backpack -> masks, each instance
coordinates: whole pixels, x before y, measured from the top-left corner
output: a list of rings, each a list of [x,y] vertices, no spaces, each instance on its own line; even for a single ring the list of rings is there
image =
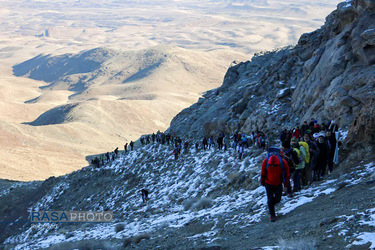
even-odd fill
[[[281,150],[278,148],[274,146],[272,146],[268,148],[268,150],[266,162],[265,172],[267,175],[267,171],[269,166],[268,162],[271,156],[275,155],[276,156],[279,158],[280,166],[282,169],[282,174],[283,182],[285,182],[285,173],[283,161],[281,155]]]
[[[308,163],[310,162],[310,158],[309,145],[305,142],[299,142],[299,145],[303,146],[305,148],[306,154],[305,163],[309,164]]]

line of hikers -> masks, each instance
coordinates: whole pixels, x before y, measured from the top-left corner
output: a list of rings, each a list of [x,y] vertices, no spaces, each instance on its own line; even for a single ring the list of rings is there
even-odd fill
[[[210,150],[215,148],[226,151],[229,147],[233,147],[236,151],[239,159],[242,159],[245,148],[249,148],[252,144],[264,150],[268,147],[269,142],[267,136],[263,132],[257,131],[257,133],[253,132],[249,136],[243,133],[239,132],[236,133],[232,136],[226,135],[225,137],[224,133],[220,133],[215,141],[214,136],[208,137],[203,137],[201,142],[197,141],[193,144],[196,150],[202,149],[205,150]],[[172,137],[175,143],[173,152],[176,161],[181,153],[182,145],[185,153],[187,153],[191,144],[188,140],[182,141],[180,137]]]
[[[285,130],[280,134],[281,147],[269,147],[267,158],[264,159],[261,170],[261,185],[265,186],[267,195],[269,212],[271,217],[271,222],[276,221],[275,204],[279,203],[283,194],[282,183],[285,189],[284,195],[288,195],[292,197],[294,192],[299,192],[303,186],[311,185],[315,181],[319,181],[327,172],[328,165],[328,173],[332,173],[334,164],[338,164],[338,148],[340,144],[338,141],[338,126],[333,120],[326,125],[324,124],[319,125],[315,119],[311,119],[310,125],[305,121],[301,128],[297,127],[292,130]],[[293,180],[293,189],[290,181]]]
[[[158,130],[156,134],[154,133],[150,135],[144,136],[140,138],[140,143],[141,141],[142,146],[157,142],[162,144],[166,144],[168,145],[175,140],[175,137],[172,136],[168,133],[164,133],[159,131]]]
[[[202,149],[205,150],[215,148],[226,151],[229,147],[233,147],[235,150],[239,159],[241,160],[245,149],[253,145],[264,150],[268,147],[269,142],[267,137],[262,131],[253,132],[249,135],[239,132],[236,133],[231,136],[220,133],[215,141],[214,136],[208,137],[204,137],[201,142],[197,141],[194,143],[190,143],[188,139],[183,141],[179,136],[172,136],[171,134],[158,131],[155,133],[141,137],[140,142],[142,146],[157,143],[170,145],[174,145],[173,154],[176,161],[179,157],[183,148],[185,153],[189,152],[190,145],[194,145],[196,150]],[[107,153],[95,158],[91,160],[91,164],[97,167],[99,167],[116,159],[118,155],[118,147],[111,153],[107,152]],[[134,150],[135,143],[132,140],[129,144],[125,142],[124,149],[124,153],[126,153],[130,150]]]
[[[91,164],[97,167],[103,166],[105,164],[111,162],[109,161],[114,161],[118,156],[119,151],[118,150],[118,146],[112,153],[108,152],[105,154],[103,154],[98,157],[98,156],[91,160]]]
[[[119,148],[117,147],[112,153],[108,152],[99,156],[97,156],[91,160],[91,165],[92,165],[98,168],[110,162],[115,160],[118,157],[119,153]],[[127,153],[128,151],[128,146],[130,146],[130,150],[134,150],[134,142],[132,141],[128,144],[127,142],[124,146],[124,153]]]
[[[226,151],[230,147],[234,147],[238,155],[239,159],[242,159],[244,151],[244,149],[254,145],[264,150],[269,146],[268,138],[262,131],[252,132],[249,136],[243,133],[239,132],[236,133],[232,136],[224,135],[224,133],[220,133],[215,141],[213,136],[209,137],[205,137],[200,141],[196,141],[192,143],[188,140],[183,140],[177,136],[173,136],[168,133],[164,133],[159,131],[155,135],[155,133],[141,137],[140,141],[143,146],[153,143],[158,143],[162,144],[173,145],[173,154],[176,161],[179,157],[183,148],[186,154],[189,150],[190,146],[193,145],[196,150],[202,149],[205,150],[209,150],[215,148]],[[125,152],[127,151],[125,145]]]

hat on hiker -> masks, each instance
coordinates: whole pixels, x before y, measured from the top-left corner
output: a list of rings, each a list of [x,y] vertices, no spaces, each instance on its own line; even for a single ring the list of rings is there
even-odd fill
[[[269,159],[267,163],[271,166],[276,166],[280,164],[280,160],[279,159],[276,155],[272,155]]]

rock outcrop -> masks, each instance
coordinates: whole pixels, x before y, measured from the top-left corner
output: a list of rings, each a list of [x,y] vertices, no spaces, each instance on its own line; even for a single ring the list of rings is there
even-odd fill
[[[255,54],[251,60],[234,65],[227,71],[222,87],[207,92],[198,102],[175,117],[171,123],[170,132],[178,134],[187,134],[191,137],[197,137],[224,132],[242,131],[248,133],[252,131],[261,130],[271,133],[279,130],[284,127],[299,125],[313,117],[324,123],[334,119],[343,129],[351,126],[348,140],[354,141],[361,141],[364,137],[373,143],[375,84],[375,1],[371,0],[363,1],[356,1],[340,3],[337,8],[326,19],[325,25],[313,32],[301,36],[297,45],[270,52]]]

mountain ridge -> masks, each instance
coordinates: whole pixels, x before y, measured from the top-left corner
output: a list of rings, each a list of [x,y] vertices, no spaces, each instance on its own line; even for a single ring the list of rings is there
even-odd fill
[[[281,126],[292,127],[297,123],[301,124],[312,117],[322,122],[334,120],[343,128],[348,129],[362,114],[361,109],[369,103],[373,102],[374,90],[374,67],[373,53],[364,53],[372,47],[375,29],[373,13],[374,9],[372,1],[353,1],[352,5],[346,2],[339,4],[337,9],[326,18],[326,24],[316,31],[302,35],[296,46],[282,49],[262,54],[255,54],[251,61],[242,62],[230,68],[227,72],[222,86],[209,92],[194,105],[178,114],[172,121],[169,131],[178,134],[188,131],[189,136],[196,137],[216,135],[221,132],[240,131],[247,133],[259,130],[270,132]],[[225,111],[225,107],[230,107],[229,111]]]

